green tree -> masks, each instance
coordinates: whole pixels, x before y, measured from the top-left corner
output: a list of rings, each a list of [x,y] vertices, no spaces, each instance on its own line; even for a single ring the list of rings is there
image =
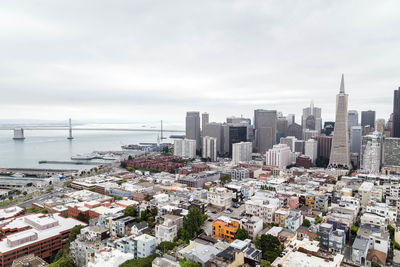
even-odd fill
[[[316,216],[315,219],[315,224],[318,224],[322,222],[322,218],[321,218],[318,216]]]
[[[129,216],[136,217],[136,212],[134,208],[130,206],[129,206],[125,208],[124,213],[125,216]]]
[[[172,250],[175,248],[176,244],[172,242],[164,241],[160,243],[157,247],[160,251],[165,252]]]
[[[278,238],[274,236],[269,234],[267,235],[263,234],[265,235],[258,236],[255,242],[256,247],[262,251],[262,258],[270,262],[273,262],[279,255],[282,251],[282,247],[280,243]]]
[[[78,226],[73,227],[70,233],[69,234],[67,241],[66,242],[68,248],[69,246],[69,244],[75,240],[78,234],[80,234],[81,229],[85,228],[85,226],[80,225],[76,225]]]
[[[71,259],[67,256],[63,256],[55,262],[54,262],[47,266],[50,267],[76,267],[76,266]]]
[[[184,219],[183,223],[184,233],[184,240],[188,241],[188,240],[192,239],[195,235],[200,233],[201,232],[201,228],[200,228],[203,223],[202,215],[198,208],[194,207],[193,207],[189,209],[189,213],[187,215]]]
[[[260,260],[260,267],[272,267],[271,263],[268,261],[261,259]]]
[[[89,223],[89,217],[84,214],[80,212],[77,216],[76,219],[82,222]]]
[[[158,256],[157,254],[153,254],[146,258],[141,258],[129,260],[120,265],[119,267],[151,267],[152,265],[152,261]]]
[[[201,267],[201,264],[196,262],[186,261],[187,260],[183,260],[179,262],[181,266],[182,267]]]
[[[372,262],[371,267],[381,267],[381,265],[375,262]]]
[[[311,224],[309,220],[308,219],[304,219],[302,225],[302,226],[309,227],[311,226]]]
[[[220,176],[220,183],[223,185],[227,183],[231,182],[231,176],[227,175],[224,175]]]
[[[390,239],[393,240],[394,238],[395,232],[395,228],[389,224],[388,223],[388,228],[390,235]]]
[[[359,227],[355,226],[352,226],[351,229],[351,234],[354,236],[356,236],[358,231]]]
[[[249,235],[247,230],[240,228],[239,228],[235,236],[235,239],[244,240],[249,238]]]
[[[23,193],[24,197],[25,196],[28,194],[25,190]]]

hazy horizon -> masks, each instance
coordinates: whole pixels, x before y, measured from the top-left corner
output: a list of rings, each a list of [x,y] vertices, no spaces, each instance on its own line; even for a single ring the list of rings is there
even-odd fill
[[[210,121],[223,122],[229,115],[253,118],[254,110],[261,108],[296,114],[296,121],[300,124],[301,112],[313,100],[316,107],[321,107],[323,121],[334,120],[336,95],[339,91],[340,77],[344,72],[346,92],[349,96],[349,110],[376,110],[376,117],[387,120],[392,111],[393,91],[400,86],[400,39],[397,30],[400,20],[398,13],[400,1],[232,1],[220,2],[208,0],[200,3],[189,1],[115,1],[91,0],[82,2],[66,1],[26,1],[4,1],[0,2],[0,49],[5,52],[0,54],[0,84],[2,105],[0,120],[27,120],[66,121],[70,116],[75,121],[107,122],[146,121],[164,121],[183,125],[186,111],[195,110],[210,113]]]

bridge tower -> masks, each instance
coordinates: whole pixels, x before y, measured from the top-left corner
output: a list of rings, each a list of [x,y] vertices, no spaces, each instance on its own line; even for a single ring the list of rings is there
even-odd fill
[[[73,138],[72,133],[72,127],[71,118],[69,118],[69,135],[67,139],[70,140],[74,139]]]

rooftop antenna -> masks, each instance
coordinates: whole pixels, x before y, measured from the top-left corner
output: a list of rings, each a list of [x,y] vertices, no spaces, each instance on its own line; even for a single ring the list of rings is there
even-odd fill
[[[69,135],[67,139],[70,140],[74,139],[73,138],[72,133],[72,127],[71,118],[69,118]]]

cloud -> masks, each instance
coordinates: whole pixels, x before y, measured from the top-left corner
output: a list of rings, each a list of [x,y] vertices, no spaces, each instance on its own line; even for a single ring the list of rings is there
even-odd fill
[[[400,22],[398,1],[337,1],[333,2],[311,1],[204,1],[112,1],[22,1],[2,1],[0,11],[0,83],[2,107],[0,119],[14,118],[61,119],[71,115],[81,120],[120,119],[133,120],[160,119],[183,122],[186,110],[209,111],[211,120],[222,121],[226,116],[235,115],[253,116],[253,110],[257,108],[276,109],[285,113],[296,113],[299,121],[302,109],[313,99],[316,106],[321,107],[323,119],[330,120],[334,119],[335,97],[338,91],[341,73],[345,73],[346,90],[349,95],[349,109],[377,109],[377,117],[388,118],[392,108],[393,91],[399,85],[400,63],[397,59],[400,53],[400,38],[396,30]]]

